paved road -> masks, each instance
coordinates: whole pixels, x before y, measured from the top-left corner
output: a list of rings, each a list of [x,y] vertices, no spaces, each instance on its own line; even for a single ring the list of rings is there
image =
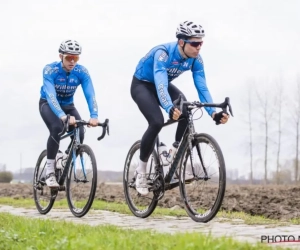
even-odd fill
[[[232,220],[231,222],[225,221],[221,218],[217,218],[205,224],[193,222],[190,218],[180,218],[168,216],[160,217],[149,217],[145,219],[140,219],[136,217],[107,211],[92,210],[82,218],[75,218],[68,209],[53,209],[46,215],[41,215],[34,209],[17,208],[9,206],[0,205],[0,212],[6,212],[15,215],[37,218],[70,221],[77,223],[88,224],[92,226],[109,224],[119,226],[124,228],[143,229],[151,229],[157,231],[166,233],[185,232],[192,232],[211,233],[214,237],[223,236],[233,236],[236,240],[247,241],[251,243],[260,242],[262,235],[269,235],[269,237],[280,235],[294,235],[297,241],[300,234],[300,225],[273,227],[258,225],[254,226],[243,224],[243,220]],[[287,246],[300,249],[300,242],[298,243],[285,243],[269,244],[271,245],[282,246]],[[277,241],[280,241],[277,236]]]

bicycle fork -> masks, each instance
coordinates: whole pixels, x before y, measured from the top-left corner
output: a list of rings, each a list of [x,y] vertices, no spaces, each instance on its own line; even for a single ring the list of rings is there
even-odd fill
[[[195,172],[194,162],[193,147],[192,143],[195,139],[195,130],[194,125],[191,121],[189,124],[189,132],[190,132],[188,136],[188,146],[190,151],[191,165],[192,173],[194,177],[195,180],[204,179],[205,181],[209,179],[208,176],[207,171],[204,165],[204,162],[202,157],[201,150],[199,144],[195,144],[196,150],[200,160],[200,164],[202,168],[204,173],[204,177],[199,177]]]
[[[79,132],[79,128],[76,128],[75,133],[75,141],[74,146],[72,152],[73,163],[74,173],[74,180],[76,183],[81,182],[86,183],[88,182],[86,174],[85,163],[84,161],[82,152],[80,152],[80,141]],[[78,155],[80,158],[81,168],[83,175],[84,178],[82,179],[78,179],[76,173],[77,163],[76,165],[76,160],[77,150],[78,152],[79,150]]]

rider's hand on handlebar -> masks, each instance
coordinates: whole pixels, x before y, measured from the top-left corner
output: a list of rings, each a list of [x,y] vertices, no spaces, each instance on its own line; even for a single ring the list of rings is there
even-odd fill
[[[223,111],[222,111],[218,113],[214,112],[212,115],[213,120],[216,122],[216,125],[223,124],[224,124],[228,121],[229,117],[229,114]]]
[[[169,114],[169,118],[173,120],[178,120],[178,118],[179,118],[181,114],[180,110],[176,108],[174,106],[170,109]]]
[[[88,124],[88,127],[92,126],[93,127],[99,126],[98,125],[99,122],[97,118],[90,118],[89,122],[90,126]]]
[[[74,125],[76,120],[74,116],[70,116],[69,119],[69,125]],[[64,116],[60,118],[62,119],[61,120],[64,122],[66,121],[67,117],[68,116]]]

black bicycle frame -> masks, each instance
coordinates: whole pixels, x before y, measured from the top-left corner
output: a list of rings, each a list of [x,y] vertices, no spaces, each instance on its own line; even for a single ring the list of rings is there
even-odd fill
[[[168,120],[167,122],[163,124],[163,127],[176,123],[184,119],[187,120],[187,126],[185,130],[180,143],[174,159],[167,174],[164,179],[165,183],[165,190],[173,188],[179,186],[179,181],[174,183],[170,183],[175,172],[180,162],[186,147],[189,142],[189,136],[192,129],[192,133],[195,132],[193,122],[192,116],[191,109],[187,109],[188,117],[182,117],[176,121],[172,120]],[[229,108],[229,113],[233,116],[231,107],[230,102],[228,97],[226,97],[224,102],[218,104],[214,103],[210,103],[190,102],[184,101],[181,94],[178,99],[172,103],[182,111],[183,105],[190,105],[194,106],[198,108],[207,107],[215,107],[222,108],[223,112],[227,112],[227,105]],[[201,154],[199,145],[196,147],[205,176],[203,179],[207,180],[207,172],[205,167],[203,161]],[[159,142],[160,144],[159,138],[159,134],[156,139],[156,143],[157,151],[158,153]],[[162,169],[161,162],[159,159],[159,167],[161,171]],[[193,175],[194,173],[194,167],[192,166]]]
[[[74,144],[76,139],[76,133],[79,133],[79,128],[76,127],[74,130],[61,137],[61,141],[62,140],[73,135],[75,135],[74,136],[71,141],[69,145],[67,150],[69,151],[65,166],[61,175],[58,180],[58,183],[61,187],[64,183],[65,179],[67,175],[71,164],[72,158],[74,153],[76,154],[76,152],[74,152]],[[76,157],[76,155],[74,156]]]
[[[175,157],[173,162],[172,163],[168,173],[164,178],[165,184],[166,185],[165,189],[170,189],[174,187],[178,186],[178,183],[170,184],[172,178],[174,174],[181,159],[182,154],[183,154],[187,144],[188,144],[188,138],[190,129],[189,129],[192,122],[190,112],[188,112],[188,117],[190,118],[183,117],[177,120],[178,121],[168,120],[167,122],[163,124],[163,127],[165,127],[178,122],[182,120],[187,120],[188,124],[185,130],[182,138],[180,143]],[[159,139],[159,135],[158,134],[156,141],[156,145],[158,151],[159,143],[160,143]],[[159,167],[162,168],[160,161],[159,162]]]
[[[77,148],[75,150],[74,148],[74,144],[77,143],[76,147],[80,147],[79,132],[79,127],[84,125],[88,125],[89,123],[85,121],[76,121],[76,122],[78,126],[76,127],[71,131],[64,135],[65,132],[68,131],[69,123],[69,115],[67,115],[67,118],[64,124],[64,126],[63,130],[60,134],[61,136],[62,134],[61,139],[62,140],[68,137],[74,136],[71,141],[67,149],[67,153],[68,155],[65,166],[61,175],[58,180],[58,183],[61,187],[64,183],[65,179],[67,175],[68,174],[72,159],[73,157],[73,162],[75,162],[76,158],[76,152]],[[104,123],[98,123],[98,126],[102,126],[103,128],[102,135],[97,138],[99,141],[105,137],[106,131],[109,135],[109,127],[108,125],[109,121],[107,118]],[[85,176],[85,172],[83,169],[84,174]]]

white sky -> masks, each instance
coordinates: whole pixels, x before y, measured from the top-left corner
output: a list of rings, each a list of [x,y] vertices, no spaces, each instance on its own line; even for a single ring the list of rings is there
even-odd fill
[[[41,118],[38,109],[39,93],[42,82],[42,70],[45,65],[58,59],[58,48],[61,41],[69,38],[78,40],[83,47],[83,53],[79,62],[88,69],[93,80],[100,112],[99,117],[100,121],[110,118],[111,135],[100,142],[95,139],[101,133],[99,128],[88,129],[84,141],[92,147],[97,157],[98,170],[122,170],[127,152],[134,141],[140,139],[147,126],[146,121],[131,98],[130,91],[132,76],[139,59],[147,53],[150,48],[161,43],[175,41],[175,33],[178,23],[187,20],[198,22],[204,27],[206,34],[201,52],[204,62],[208,86],[215,102],[222,102],[226,96],[230,96],[235,116],[224,126],[215,126],[205,111],[203,118],[195,122],[198,132],[210,133],[219,143],[223,151],[228,169],[238,168],[240,172],[248,171],[247,140],[248,132],[243,121],[248,117],[243,103],[247,80],[251,77],[258,80],[262,77],[274,79],[280,75],[284,77],[286,87],[291,88],[300,70],[300,17],[298,13],[300,9],[300,2],[296,0],[277,1],[265,0],[190,1],[168,0],[163,1],[111,0],[94,1],[90,0],[81,1],[33,0],[0,1],[1,38],[0,47],[1,58],[0,63],[1,84],[0,97],[0,163],[6,163],[9,170],[16,171],[20,168],[20,154],[22,154],[22,167],[33,167],[41,150],[45,148],[48,135],[48,131]],[[190,72],[187,72],[173,82],[184,92],[189,100],[199,100]],[[89,118],[88,108],[81,88],[78,89],[75,95],[75,104],[84,120]],[[172,142],[175,126],[165,130],[161,137],[169,146]],[[256,144],[257,156],[262,152],[262,145]],[[257,163],[257,173],[263,168],[262,163]],[[270,157],[274,156],[274,152],[270,152]]]

